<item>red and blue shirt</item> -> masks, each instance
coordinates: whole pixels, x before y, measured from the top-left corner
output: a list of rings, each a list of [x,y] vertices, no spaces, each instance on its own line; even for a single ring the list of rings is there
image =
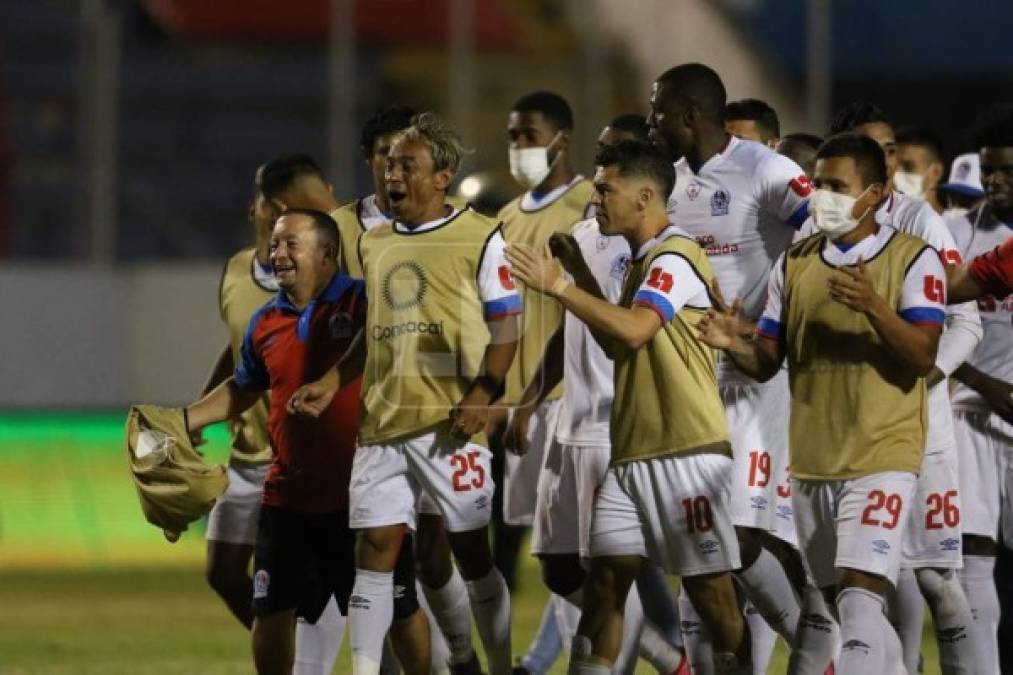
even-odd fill
[[[274,456],[264,484],[263,503],[305,513],[320,513],[347,510],[351,467],[356,445],[361,377],[340,389],[326,410],[316,420],[288,414],[284,405],[299,387],[322,377],[346,351],[365,321],[366,311],[365,287],[362,281],[337,273],[324,291],[301,311],[292,305],[283,291],[254,314],[245,335],[241,351],[241,358],[233,377],[238,387],[269,390],[268,428]]]

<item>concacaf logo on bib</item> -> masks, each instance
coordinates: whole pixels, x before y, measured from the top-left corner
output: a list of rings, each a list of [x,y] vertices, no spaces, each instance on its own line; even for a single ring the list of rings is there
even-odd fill
[[[384,277],[382,284],[382,295],[388,306],[395,310],[404,310],[413,308],[423,304],[429,285],[424,271],[421,265],[413,261],[403,261],[393,266]]]

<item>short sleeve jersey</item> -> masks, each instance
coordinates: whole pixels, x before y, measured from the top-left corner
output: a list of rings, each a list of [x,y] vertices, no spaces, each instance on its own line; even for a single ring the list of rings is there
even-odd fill
[[[730,137],[726,147],[694,171],[684,157],[675,164],[676,184],[668,203],[669,220],[696,240],[708,256],[724,297],[743,299],[743,315],[753,321],[761,314],[768,276],[774,260],[790,243],[796,230],[808,217],[807,202],[812,188],[802,169],[791,160],[756,142]],[[720,384],[751,384],[750,380],[736,370],[730,360],[719,358],[718,379]]]
[[[300,385],[321,378],[346,351],[365,321],[366,307],[363,282],[337,273],[322,294],[301,311],[291,304],[282,291],[252,316],[243,344],[241,358],[234,374],[235,383],[242,388],[269,389],[270,405],[268,427],[275,456],[265,481],[263,503],[307,513],[320,513],[347,510],[348,490],[358,422],[360,378],[343,386],[319,418],[309,419],[288,414],[284,405]]]
[[[979,299],[977,305],[983,328],[983,336],[975,352],[967,362],[975,368],[1005,382],[1013,382],[1013,296],[997,296],[993,294]],[[970,260],[994,250],[1013,235],[1013,227],[996,219],[988,207],[979,207],[963,215],[954,216],[946,219],[963,259]],[[963,384],[958,384],[952,392],[953,408],[959,410],[990,413],[991,409],[981,396]]]
[[[575,446],[609,446],[609,421],[613,399],[613,364],[600,347],[585,324],[568,311],[564,318],[564,386],[556,437],[560,443]],[[630,264],[630,247],[623,237],[602,235],[596,220],[592,218],[578,223],[572,231],[585,261],[596,280],[606,300],[614,304],[620,299],[624,279]]]

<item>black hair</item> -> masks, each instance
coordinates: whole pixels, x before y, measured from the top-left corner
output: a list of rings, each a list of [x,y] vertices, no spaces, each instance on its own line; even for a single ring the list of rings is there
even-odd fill
[[[810,148],[815,151],[823,144],[823,139],[817,135],[806,133],[797,132],[787,134],[780,139],[783,141],[790,141]]]
[[[315,230],[324,242],[334,245],[336,247],[340,247],[340,239],[336,223],[330,215],[319,210],[303,208],[292,208],[286,210],[279,215],[278,218],[294,216],[304,216],[310,218]]]
[[[646,116],[639,114],[624,114],[616,117],[611,120],[608,125],[610,128],[625,132],[632,134],[637,140],[648,141],[649,128],[646,122]]]
[[[858,101],[850,103],[837,111],[830,125],[829,135],[835,135],[851,131],[859,126],[872,123],[883,123],[892,127],[892,122],[883,110],[871,103]]]
[[[853,159],[864,186],[876,183],[885,185],[887,181],[887,174],[885,154],[879,144],[864,135],[853,133],[845,133],[830,137],[820,147],[816,156],[816,160],[823,159],[849,157]]]
[[[922,127],[906,127],[896,131],[896,143],[899,145],[912,145],[926,148],[932,156],[933,161],[941,163],[944,161],[944,150],[942,141],[940,137],[930,130]]]
[[[258,187],[266,198],[275,198],[283,194],[291,188],[297,178],[304,176],[316,176],[323,179],[320,167],[310,155],[300,153],[280,156],[265,164],[258,173]]]
[[[555,93],[546,91],[538,91],[526,95],[517,100],[511,111],[522,113],[540,113],[557,130],[572,130],[574,125],[572,109],[566,100],[561,96]]]
[[[779,121],[776,111],[768,104],[760,99],[748,98],[728,103],[724,108],[724,121],[743,120],[753,120],[765,136],[764,141],[780,137],[780,128]]]
[[[1013,147],[1013,103],[1000,103],[992,106],[981,113],[976,120],[971,130],[970,137],[975,151],[985,148]]]
[[[410,126],[413,118],[418,113],[415,109],[408,106],[399,105],[385,108],[377,108],[363,126],[360,138],[360,146],[364,156],[368,159],[372,154],[376,139],[382,136],[403,130]]]
[[[663,202],[667,200],[674,187],[675,181],[674,166],[665,152],[655,144],[639,140],[626,140],[610,146],[605,146],[598,150],[595,159],[595,165],[603,167],[617,166],[620,176],[636,176],[651,179],[661,188],[660,197]]]
[[[666,85],[678,97],[696,105],[707,118],[716,123],[723,122],[722,116],[727,100],[726,90],[718,74],[708,66],[698,63],[687,63],[672,68],[666,71],[657,79],[658,83]]]

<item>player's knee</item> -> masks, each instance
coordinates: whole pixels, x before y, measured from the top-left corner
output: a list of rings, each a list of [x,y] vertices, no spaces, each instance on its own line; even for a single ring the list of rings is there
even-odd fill
[[[393,570],[400,551],[400,547],[403,535],[403,529],[399,526],[392,526],[388,527],[372,528],[359,530],[356,537],[356,547],[355,552],[356,564],[358,568],[379,572],[389,572]]]
[[[205,567],[205,578],[210,587],[217,593],[221,595],[226,593],[238,583],[247,581],[247,569],[249,562],[250,554],[245,552],[241,556],[220,545],[210,545],[208,551]]]
[[[915,575],[920,589],[935,614],[946,614],[960,610],[967,602],[954,569],[945,569],[925,568],[915,570]]]
[[[441,588],[446,584],[452,573],[451,553],[446,533],[442,526],[442,521],[438,517],[422,516],[415,540],[416,570],[421,581],[431,588]],[[438,521],[423,526],[423,518]]]
[[[547,555],[540,557],[542,576],[543,581],[547,588],[554,593],[563,597],[569,596],[583,586],[586,574],[580,564],[578,555],[568,556]]]
[[[838,587],[838,593],[849,588],[855,588],[865,590],[883,596],[890,590],[891,585],[889,581],[884,577],[855,569],[847,568],[843,570]]]

